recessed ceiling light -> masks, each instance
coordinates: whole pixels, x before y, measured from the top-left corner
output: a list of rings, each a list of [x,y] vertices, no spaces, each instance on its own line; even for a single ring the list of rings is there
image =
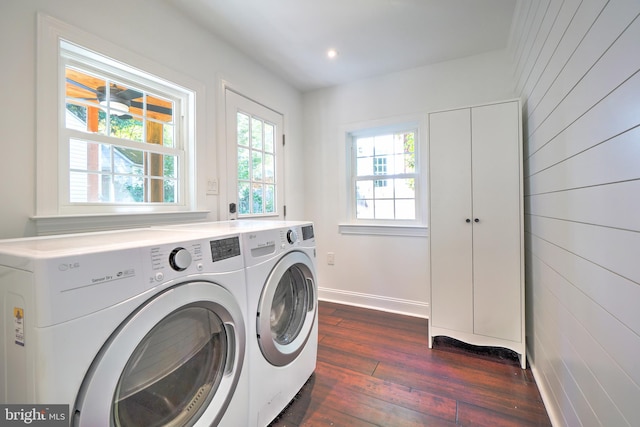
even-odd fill
[[[331,59],[333,59],[337,57],[338,55],[338,51],[335,49],[332,48],[327,51],[327,57]]]

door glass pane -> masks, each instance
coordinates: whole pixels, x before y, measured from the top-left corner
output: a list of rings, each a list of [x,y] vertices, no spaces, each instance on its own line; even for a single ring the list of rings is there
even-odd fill
[[[191,420],[200,416],[211,400],[219,385],[225,370],[228,340],[223,323],[217,315],[208,309],[200,307],[190,307],[175,312],[164,319],[147,334],[131,356],[118,382],[113,405],[114,425],[119,426],[136,426],[185,425]]]
[[[272,303],[270,322],[273,339],[278,343],[282,345],[288,344],[295,340],[302,328],[305,318],[308,305],[307,302],[310,297],[307,292],[305,275],[297,265],[294,265],[285,272],[280,280],[276,289]]]
[[[239,215],[263,214],[276,212],[275,194],[275,157],[274,150],[275,126],[265,122],[259,118],[242,113],[237,113],[237,167]]]
[[[239,112],[237,115],[237,141],[238,145],[245,146],[249,146],[249,116],[245,114]]]

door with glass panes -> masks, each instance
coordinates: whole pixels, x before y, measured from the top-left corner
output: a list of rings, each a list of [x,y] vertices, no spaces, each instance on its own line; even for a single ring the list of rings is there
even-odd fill
[[[232,91],[227,89],[225,94],[226,112],[227,156],[227,196],[226,219],[256,218],[285,219],[284,189],[283,181],[284,173],[284,163],[283,116],[279,113]]]

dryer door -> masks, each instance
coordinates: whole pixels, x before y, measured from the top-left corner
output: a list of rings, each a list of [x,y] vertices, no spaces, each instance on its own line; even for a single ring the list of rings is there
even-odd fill
[[[303,349],[310,335],[316,315],[317,297],[313,263],[305,253],[296,251],[288,254],[279,261],[269,276],[262,291],[258,308],[257,327],[259,346],[264,356],[273,366],[284,366],[293,361]]]
[[[73,425],[86,426],[108,425],[115,426],[167,426],[216,425],[224,413],[233,395],[241,372],[245,346],[244,323],[241,310],[233,296],[221,286],[207,282],[192,282],[176,286],[155,297],[130,316],[112,336],[96,358],[82,387],[75,409]]]

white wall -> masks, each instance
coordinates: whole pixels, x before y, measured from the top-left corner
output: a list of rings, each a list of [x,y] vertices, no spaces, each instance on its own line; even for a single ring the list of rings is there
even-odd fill
[[[385,121],[417,115],[425,118],[428,111],[481,103],[514,97],[509,62],[506,52],[498,51],[477,56],[414,69],[304,94],[304,116],[303,127],[305,135],[307,195],[305,217],[315,222],[317,231],[318,265],[322,298],[419,315],[427,315],[429,294],[428,243],[426,237],[366,236],[339,234],[338,224],[347,221],[341,195],[347,189],[343,176],[345,149],[344,128],[357,123],[372,121]],[[328,252],[335,252],[335,265],[327,265],[326,256]],[[424,134],[421,143],[427,143]],[[420,148],[426,151],[426,144]]]
[[[530,360],[548,410],[555,425],[578,426],[631,426],[640,423],[640,309],[640,134],[640,18],[640,2],[636,0],[546,0],[542,1],[522,0],[519,5],[510,50],[514,60],[517,91],[525,100],[525,169],[527,264],[527,336]]]
[[[36,58],[36,14],[40,12],[102,38],[202,83],[206,89],[206,103],[205,120],[197,124],[199,137],[199,158],[205,157],[203,170],[198,171],[198,191],[205,192],[207,177],[216,177],[221,180],[220,189],[224,188],[225,162],[220,160],[218,152],[224,136],[222,106],[221,79],[246,95],[285,114],[285,132],[287,136],[287,154],[288,176],[295,177],[287,182],[288,219],[301,219],[304,212],[304,195],[303,166],[300,158],[303,153],[301,134],[301,94],[289,85],[192,22],[164,2],[149,0],[78,1],[74,0],[22,0],[0,2],[0,93],[5,101],[5,107],[0,115],[0,146],[5,155],[0,172],[0,201],[0,238],[28,236],[35,234],[35,229],[29,217],[35,214],[35,192]],[[203,196],[200,209],[211,210],[210,219],[218,219],[218,196]]]

